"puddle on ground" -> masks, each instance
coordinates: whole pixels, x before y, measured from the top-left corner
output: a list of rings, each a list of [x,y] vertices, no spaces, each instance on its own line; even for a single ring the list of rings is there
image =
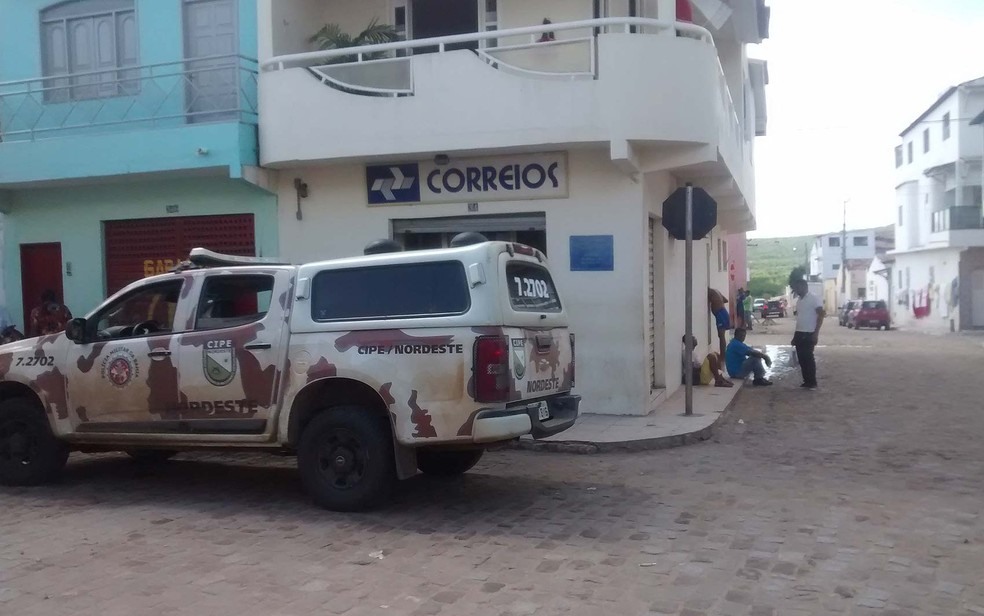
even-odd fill
[[[771,380],[782,376],[798,368],[798,364],[794,363],[794,347],[790,345],[765,345],[765,352],[772,360],[772,366],[766,368],[766,378]]]

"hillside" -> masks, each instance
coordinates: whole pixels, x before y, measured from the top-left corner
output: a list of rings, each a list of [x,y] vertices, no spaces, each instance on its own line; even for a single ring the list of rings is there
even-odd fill
[[[816,236],[808,235],[805,236],[778,238],[757,238],[748,240],[747,256],[750,273],[749,289],[754,297],[763,297],[781,294],[784,290],[791,270],[798,265],[806,266],[809,250]]]

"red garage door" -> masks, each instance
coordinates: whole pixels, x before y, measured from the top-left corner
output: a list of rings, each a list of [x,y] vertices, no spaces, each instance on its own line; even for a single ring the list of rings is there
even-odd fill
[[[222,253],[243,256],[255,256],[254,218],[252,214],[232,215],[200,216],[109,221],[104,222],[107,288],[108,293],[112,294],[133,281],[168,271],[183,260],[187,259],[191,248],[201,247]]]

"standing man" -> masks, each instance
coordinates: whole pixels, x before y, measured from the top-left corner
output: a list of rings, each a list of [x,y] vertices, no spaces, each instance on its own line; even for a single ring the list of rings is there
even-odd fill
[[[821,298],[810,293],[806,279],[793,279],[791,276],[790,285],[795,295],[799,297],[796,308],[796,326],[792,343],[795,348],[800,365],[803,378],[801,387],[812,390],[817,390],[816,364],[814,350],[818,342],[819,334],[825,315]]]
[[[743,303],[743,312],[745,325],[745,329],[749,331],[753,330],[753,304],[750,291],[746,291]]]
[[[716,327],[718,332],[720,352],[719,356],[724,358],[726,349],[726,333],[731,327],[728,309],[726,305],[728,301],[720,292],[712,288],[708,288],[708,298],[709,308],[716,321]]]

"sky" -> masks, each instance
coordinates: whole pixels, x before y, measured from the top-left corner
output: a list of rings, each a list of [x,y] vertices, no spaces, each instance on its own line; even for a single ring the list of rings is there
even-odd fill
[[[755,139],[757,230],[748,237],[775,237],[826,233],[841,229],[844,199],[848,199],[847,228],[860,228],[892,224],[895,211],[894,147],[901,142],[898,134],[952,85],[984,75],[984,0],[765,0],[771,8],[770,38],[761,45],[749,47],[749,56],[768,60],[769,83],[766,89],[768,112],[767,136]]]

